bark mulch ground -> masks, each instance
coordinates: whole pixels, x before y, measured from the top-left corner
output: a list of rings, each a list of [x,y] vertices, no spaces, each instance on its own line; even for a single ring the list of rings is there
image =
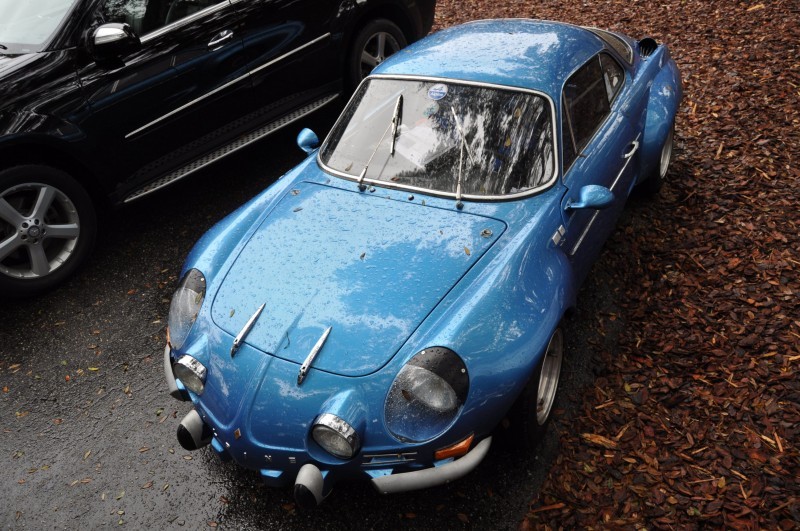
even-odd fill
[[[656,200],[631,205],[597,265],[611,275],[615,310],[597,314],[597,378],[586,390],[578,411],[564,412],[552,427],[559,432],[562,450],[542,489],[532,501],[522,528],[669,528],[797,529],[800,524],[800,315],[797,299],[800,289],[799,197],[800,186],[800,4],[797,0],[740,2],[723,0],[601,1],[438,0],[436,29],[480,18],[517,17],[551,19],[615,30],[636,37],[649,35],[667,43],[683,74],[684,98],[676,124],[677,144],[668,184]],[[611,349],[602,338],[610,328],[617,330]]]

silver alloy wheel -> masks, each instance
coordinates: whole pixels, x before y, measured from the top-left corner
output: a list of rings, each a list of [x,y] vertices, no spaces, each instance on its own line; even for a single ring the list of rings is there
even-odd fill
[[[561,328],[557,328],[549,342],[542,364],[537,393],[536,414],[537,422],[540,426],[545,424],[550,414],[557,392],[563,357],[563,335]]]
[[[65,264],[75,250],[80,234],[80,221],[76,207],[67,195],[54,186],[40,183],[23,183],[9,188],[0,192],[0,273],[14,278],[27,279],[44,277]]]
[[[387,32],[384,31],[375,33],[366,42],[361,53],[361,72],[362,78],[367,76],[370,72],[387,58],[401,49],[401,45],[394,36]]]
[[[662,180],[665,178],[669,168],[671,160],[673,148],[673,144],[674,126],[669,129],[669,131],[661,152],[659,171],[659,176]]]

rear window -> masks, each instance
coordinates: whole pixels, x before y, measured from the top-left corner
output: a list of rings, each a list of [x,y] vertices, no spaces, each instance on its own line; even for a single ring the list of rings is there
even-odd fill
[[[531,191],[547,186],[555,176],[554,136],[551,106],[548,99],[537,93],[487,86],[428,80],[373,78],[362,84],[322,147],[319,159],[325,169],[341,176],[374,184],[475,197],[505,196]]]

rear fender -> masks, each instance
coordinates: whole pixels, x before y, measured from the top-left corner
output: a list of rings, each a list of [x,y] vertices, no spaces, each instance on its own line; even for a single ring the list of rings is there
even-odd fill
[[[649,92],[649,98],[643,135],[641,158],[642,167],[639,176],[639,182],[651,176],[658,166],[662,147],[669,131],[673,125],[682,97],[682,84],[679,71],[675,62],[670,56],[668,49],[665,45],[659,45],[652,55],[642,60],[650,63],[646,68],[657,68]]]
[[[56,117],[27,112],[18,114],[7,113],[0,115],[0,169],[26,164],[42,164],[63,170],[81,184],[97,205],[109,206],[108,195],[111,191],[106,184],[97,176],[101,174],[99,166],[91,164],[95,161],[91,154],[78,151],[77,145],[84,137],[83,132],[73,124]]]

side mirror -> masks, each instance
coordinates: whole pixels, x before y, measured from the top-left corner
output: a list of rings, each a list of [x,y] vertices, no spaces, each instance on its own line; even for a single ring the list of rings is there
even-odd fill
[[[614,200],[614,194],[608,188],[597,185],[586,185],[580,189],[578,200],[574,202],[571,200],[567,201],[566,210],[593,209],[600,210],[611,206]]]
[[[297,144],[305,153],[309,154],[315,150],[319,145],[319,140],[316,134],[309,128],[305,128],[301,130],[297,137]]]
[[[141,43],[139,38],[128,24],[120,23],[108,23],[100,26],[91,33],[88,42],[88,49],[93,58],[97,60],[103,60],[116,59],[135,51],[141,47]]]

